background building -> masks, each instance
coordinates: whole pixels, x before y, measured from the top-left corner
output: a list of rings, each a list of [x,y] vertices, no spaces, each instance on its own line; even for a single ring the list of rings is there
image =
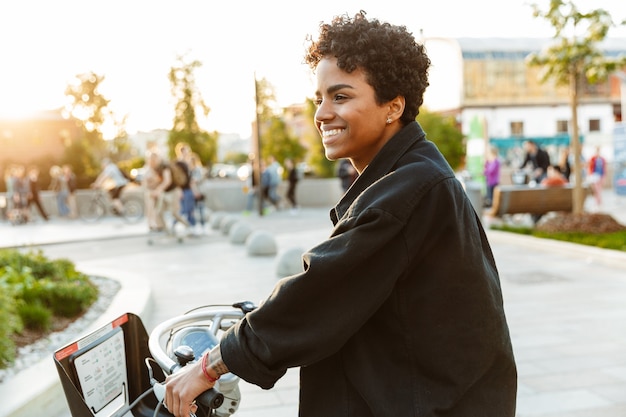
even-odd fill
[[[426,92],[425,103],[430,110],[454,115],[468,141],[468,169],[477,170],[471,166],[472,157],[484,155],[486,144],[491,144],[497,147],[507,167],[513,168],[519,166],[523,158],[521,143],[526,139],[534,139],[549,151],[552,161],[556,162],[560,151],[569,145],[571,112],[568,88],[550,83],[541,84],[539,80],[540,67],[529,67],[526,60],[530,53],[539,52],[549,44],[552,39],[528,38],[515,39],[495,38],[426,38],[425,44],[432,61],[431,76],[431,85]],[[591,85],[586,83],[579,95],[578,118],[584,158],[589,157],[596,146],[601,146],[603,154],[610,163],[613,158],[613,133],[618,123],[622,121],[622,88],[621,73],[615,73],[605,82]],[[626,39],[608,39],[600,45],[607,56],[626,55]]]

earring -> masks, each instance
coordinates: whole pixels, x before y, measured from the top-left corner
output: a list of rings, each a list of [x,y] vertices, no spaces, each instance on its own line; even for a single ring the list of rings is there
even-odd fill
[[[390,116],[388,116],[386,120],[387,125],[388,124],[391,124],[392,122],[392,120]]]

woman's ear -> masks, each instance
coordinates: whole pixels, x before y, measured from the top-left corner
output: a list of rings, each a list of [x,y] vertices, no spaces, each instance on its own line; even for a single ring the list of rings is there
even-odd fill
[[[404,111],[405,107],[405,96],[398,96],[389,102],[389,113],[388,117],[394,121],[400,119]]]

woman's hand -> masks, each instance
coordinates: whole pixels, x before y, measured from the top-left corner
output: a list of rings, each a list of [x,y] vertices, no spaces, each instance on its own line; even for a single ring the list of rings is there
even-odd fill
[[[166,394],[165,392],[164,404],[169,411],[177,417],[188,417],[197,410],[194,399],[203,392],[211,388],[215,385],[215,381],[212,382],[205,377],[202,368],[202,360],[195,363],[187,365],[177,372],[167,377],[165,382]]]

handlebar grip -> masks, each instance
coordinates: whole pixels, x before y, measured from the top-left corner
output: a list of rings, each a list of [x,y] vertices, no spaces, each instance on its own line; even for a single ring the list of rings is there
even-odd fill
[[[217,409],[223,404],[224,400],[224,395],[220,392],[213,388],[212,388],[200,394],[197,398],[197,401],[201,404],[212,409]]]

